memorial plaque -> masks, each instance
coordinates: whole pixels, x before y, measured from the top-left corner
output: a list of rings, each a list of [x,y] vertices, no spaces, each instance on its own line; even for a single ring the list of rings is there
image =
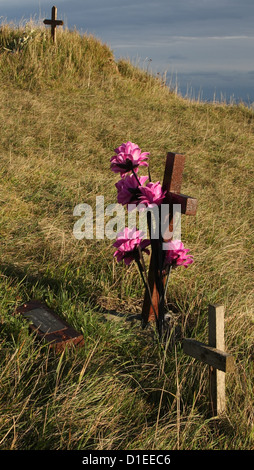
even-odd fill
[[[84,345],[84,340],[83,335],[70,326],[66,321],[62,319],[53,311],[43,304],[33,299],[32,301],[28,302],[16,309],[16,313],[22,314],[30,323],[29,327],[31,331],[35,332],[38,337],[46,341],[52,347],[58,351],[63,350],[65,346],[76,345]]]
[[[66,327],[62,321],[54,317],[48,312],[43,308],[37,308],[25,313],[24,312],[24,317],[31,321],[36,328],[37,328],[44,333],[50,333],[58,331],[66,328]]]

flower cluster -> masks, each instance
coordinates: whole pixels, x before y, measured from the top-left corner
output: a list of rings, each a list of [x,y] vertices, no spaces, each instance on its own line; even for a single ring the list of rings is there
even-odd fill
[[[140,149],[137,145],[133,143],[128,141],[127,143],[123,143],[117,148],[115,150],[116,155],[111,158],[111,167],[112,171],[116,173],[120,173],[121,177],[130,171],[138,172],[138,166],[148,166],[148,163],[146,161],[148,158],[149,153],[147,152],[141,153]]]
[[[160,206],[163,202],[166,193],[158,180],[155,184],[151,181],[147,182],[149,176],[138,176],[138,170],[140,166],[148,167],[148,158],[149,152],[141,152],[140,148],[134,143],[127,141],[115,149],[115,154],[111,159],[111,170],[116,173],[120,173],[121,178],[115,185],[117,189],[117,199],[119,204],[126,205],[133,204],[135,205],[142,204],[151,209],[155,205]],[[151,244],[150,240],[144,240],[142,232],[125,228],[125,230],[117,235],[117,239],[113,246],[117,249],[114,254],[118,262],[123,260],[127,266],[133,261],[140,261],[140,251],[149,254],[147,247]],[[183,243],[179,240],[174,240],[167,244],[164,260],[164,267],[173,267],[182,266],[186,267],[193,262],[193,257],[187,254],[190,249],[185,249]]]
[[[146,161],[148,158],[149,152],[141,152],[140,148],[135,144],[131,142],[121,144],[115,151],[116,155],[111,158],[111,167],[112,171],[121,175],[121,179],[115,185],[118,192],[117,199],[119,203],[123,205],[134,204],[138,205],[140,203],[150,208],[155,205],[160,205],[165,196],[166,191],[163,191],[159,181],[155,183],[150,182],[145,186],[149,176],[137,176],[138,168],[142,166],[148,167],[148,162]]]
[[[157,240],[151,236],[151,240],[144,239],[144,233],[135,229],[125,228],[123,232],[119,233],[116,240],[113,245],[116,249],[114,256],[118,262],[124,261],[127,266],[134,260],[137,264],[141,276],[150,298],[150,302],[153,309],[157,324],[157,328],[160,336],[162,335],[164,322],[164,304],[167,282],[165,283],[165,275],[169,276],[171,269],[180,266],[188,267],[193,261],[193,257],[189,254],[189,249],[185,249],[183,243],[179,240],[173,240],[165,244],[161,235]],[[139,167],[148,167],[148,152],[141,152],[140,148],[135,144],[129,141],[115,149],[115,154],[111,159],[111,170],[115,173],[119,173],[121,178],[115,185],[117,190],[117,200],[119,204],[126,205],[129,211],[140,204],[142,208],[147,208],[151,209],[157,206],[159,217],[159,229],[160,229],[162,214],[160,207],[166,195],[159,181],[155,183],[151,182],[150,176],[140,176],[138,173]],[[151,245],[154,275],[154,280],[158,294],[158,307],[156,311],[143,258],[143,253],[150,254],[148,246]],[[151,217],[148,222],[150,235],[151,233]]]
[[[141,176],[137,179],[133,174],[130,174],[125,177],[120,179],[115,185],[118,193],[117,196],[118,203],[124,205],[135,203],[137,204],[138,200],[141,195],[141,189],[147,180],[149,176]]]
[[[130,230],[129,228],[125,228],[124,231],[119,233],[116,242],[112,245],[117,248],[114,254],[118,262],[124,260],[125,264],[128,265],[134,260],[138,260],[140,256],[139,257],[139,253],[138,246],[143,251],[148,254],[150,253],[146,246],[150,245],[150,240],[143,240],[143,233],[134,229]]]
[[[163,191],[159,181],[155,183],[150,182],[144,187],[145,186],[140,187],[140,193],[141,193],[138,199],[140,203],[145,204],[147,207],[152,208],[156,203],[156,205],[160,205],[165,197],[166,191]]]
[[[186,254],[190,251],[189,249],[185,249],[183,243],[179,240],[172,240],[166,244],[167,246],[165,256],[164,265],[167,266],[177,267],[178,266],[183,266],[187,268],[189,264],[193,264],[193,256]]]

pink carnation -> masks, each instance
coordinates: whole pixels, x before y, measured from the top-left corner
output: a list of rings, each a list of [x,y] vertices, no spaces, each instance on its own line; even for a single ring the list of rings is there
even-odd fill
[[[180,266],[182,266],[189,267],[187,266],[193,263],[193,256],[186,254],[190,251],[189,249],[185,249],[183,243],[179,240],[173,240],[167,243],[167,249],[165,257],[165,265],[169,265],[173,267]]]
[[[138,196],[140,193],[139,187],[143,185],[146,181],[148,178],[148,176],[141,176],[138,178],[139,182],[139,184],[137,180],[133,174],[130,174],[123,178],[115,184],[115,185],[117,189],[118,193],[117,197],[118,203],[123,205],[131,203],[138,203]]]
[[[115,149],[116,154],[111,159],[111,170],[116,173],[118,173],[122,176],[129,172],[129,171],[133,171],[137,172],[139,166],[148,166],[148,164],[145,160],[147,161],[149,153],[144,151],[142,154],[140,148],[135,144],[131,142],[121,144],[118,148]]]
[[[141,195],[139,196],[139,200],[142,204],[146,204],[148,207],[152,207],[155,205],[160,205],[165,196],[166,192],[162,190],[161,184],[159,182],[153,183],[151,182],[147,184],[147,185],[140,188]]]
[[[115,149],[114,150],[117,154],[122,153],[130,153],[136,149],[137,148],[139,148],[138,145],[129,141],[127,143],[123,143],[118,147]]]
[[[128,265],[134,260],[139,259],[138,245],[141,249],[141,250],[148,254],[149,254],[149,250],[145,248],[150,244],[150,240],[142,240],[143,233],[134,229],[130,230],[127,226],[122,233],[121,231],[117,236],[117,241],[112,245],[117,248],[114,254],[118,262],[124,260],[125,264]]]

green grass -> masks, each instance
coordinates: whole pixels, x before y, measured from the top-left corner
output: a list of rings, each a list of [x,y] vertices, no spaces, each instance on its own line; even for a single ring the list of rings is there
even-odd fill
[[[253,112],[244,106],[200,103],[180,98],[161,82],[124,60],[116,62],[110,49],[94,37],[58,29],[57,45],[51,44],[48,30],[27,25],[26,30],[4,24],[0,31],[0,219],[1,223],[0,272],[0,346],[1,350],[0,449],[199,449],[254,449],[253,381],[254,377],[253,258],[253,184],[254,130]],[[116,202],[115,182],[119,179],[110,171],[109,161],[114,148],[129,139],[150,153],[150,167],[153,181],[162,180],[166,154],[170,151],[187,154],[182,190],[199,200],[197,217],[182,217],[182,238],[194,256],[195,262],[189,269],[174,271],[168,293],[168,308],[175,310],[174,325],[181,335],[207,342],[207,306],[218,301],[225,305],[225,346],[236,358],[236,371],[227,377],[227,413],[219,420],[210,419],[208,408],[208,368],[183,354],[181,343],[170,341],[162,348],[151,329],[142,330],[138,322],[108,320],[108,312],[116,311],[122,314],[140,314],[144,294],[142,283],[135,265],[126,268],[113,260],[112,240],[75,240],[72,232],[74,223],[73,208],[84,201],[95,208],[95,195],[105,195],[105,205]],[[67,350],[61,355],[53,355],[46,345],[38,343],[29,333],[27,323],[13,313],[16,307],[33,297],[43,301],[84,335],[84,348]]]

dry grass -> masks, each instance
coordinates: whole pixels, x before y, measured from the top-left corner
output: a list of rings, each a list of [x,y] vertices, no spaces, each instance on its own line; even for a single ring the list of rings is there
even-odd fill
[[[253,449],[253,343],[254,339],[253,302],[253,165],[254,131],[253,112],[245,107],[197,103],[180,98],[157,80],[123,60],[116,65],[110,50],[94,38],[67,31],[59,32],[57,47],[50,44],[48,31],[41,28],[25,32],[31,38],[21,45],[22,31],[5,24],[0,31],[0,151],[1,263],[0,280],[1,330],[1,352],[0,447],[7,449]],[[189,269],[175,272],[169,288],[168,301],[175,311],[175,324],[182,334],[204,341],[207,337],[207,307],[209,303],[222,302],[226,309],[226,345],[236,358],[236,371],[227,381],[228,410],[224,419],[213,421],[208,416],[208,372],[206,367],[183,355],[180,343],[162,348],[148,329],[142,332],[138,323],[106,321],[102,313],[115,309],[122,314],[139,312],[142,304],[143,287],[135,266],[127,268],[114,264],[111,240],[75,240],[72,233],[74,221],[73,210],[76,204],[86,202],[95,208],[95,195],[105,195],[105,205],[116,201],[115,176],[109,171],[109,160],[115,147],[128,139],[138,143],[143,150],[151,153],[150,163],[153,180],[162,179],[167,150],[187,154],[182,191],[199,199],[198,217],[182,219],[182,238],[195,257],[195,264]],[[11,314],[16,306],[32,297],[44,300],[85,335],[85,346],[81,351],[67,351],[61,356],[51,355],[46,346],[37,344],[28,333],[26,323]]]

